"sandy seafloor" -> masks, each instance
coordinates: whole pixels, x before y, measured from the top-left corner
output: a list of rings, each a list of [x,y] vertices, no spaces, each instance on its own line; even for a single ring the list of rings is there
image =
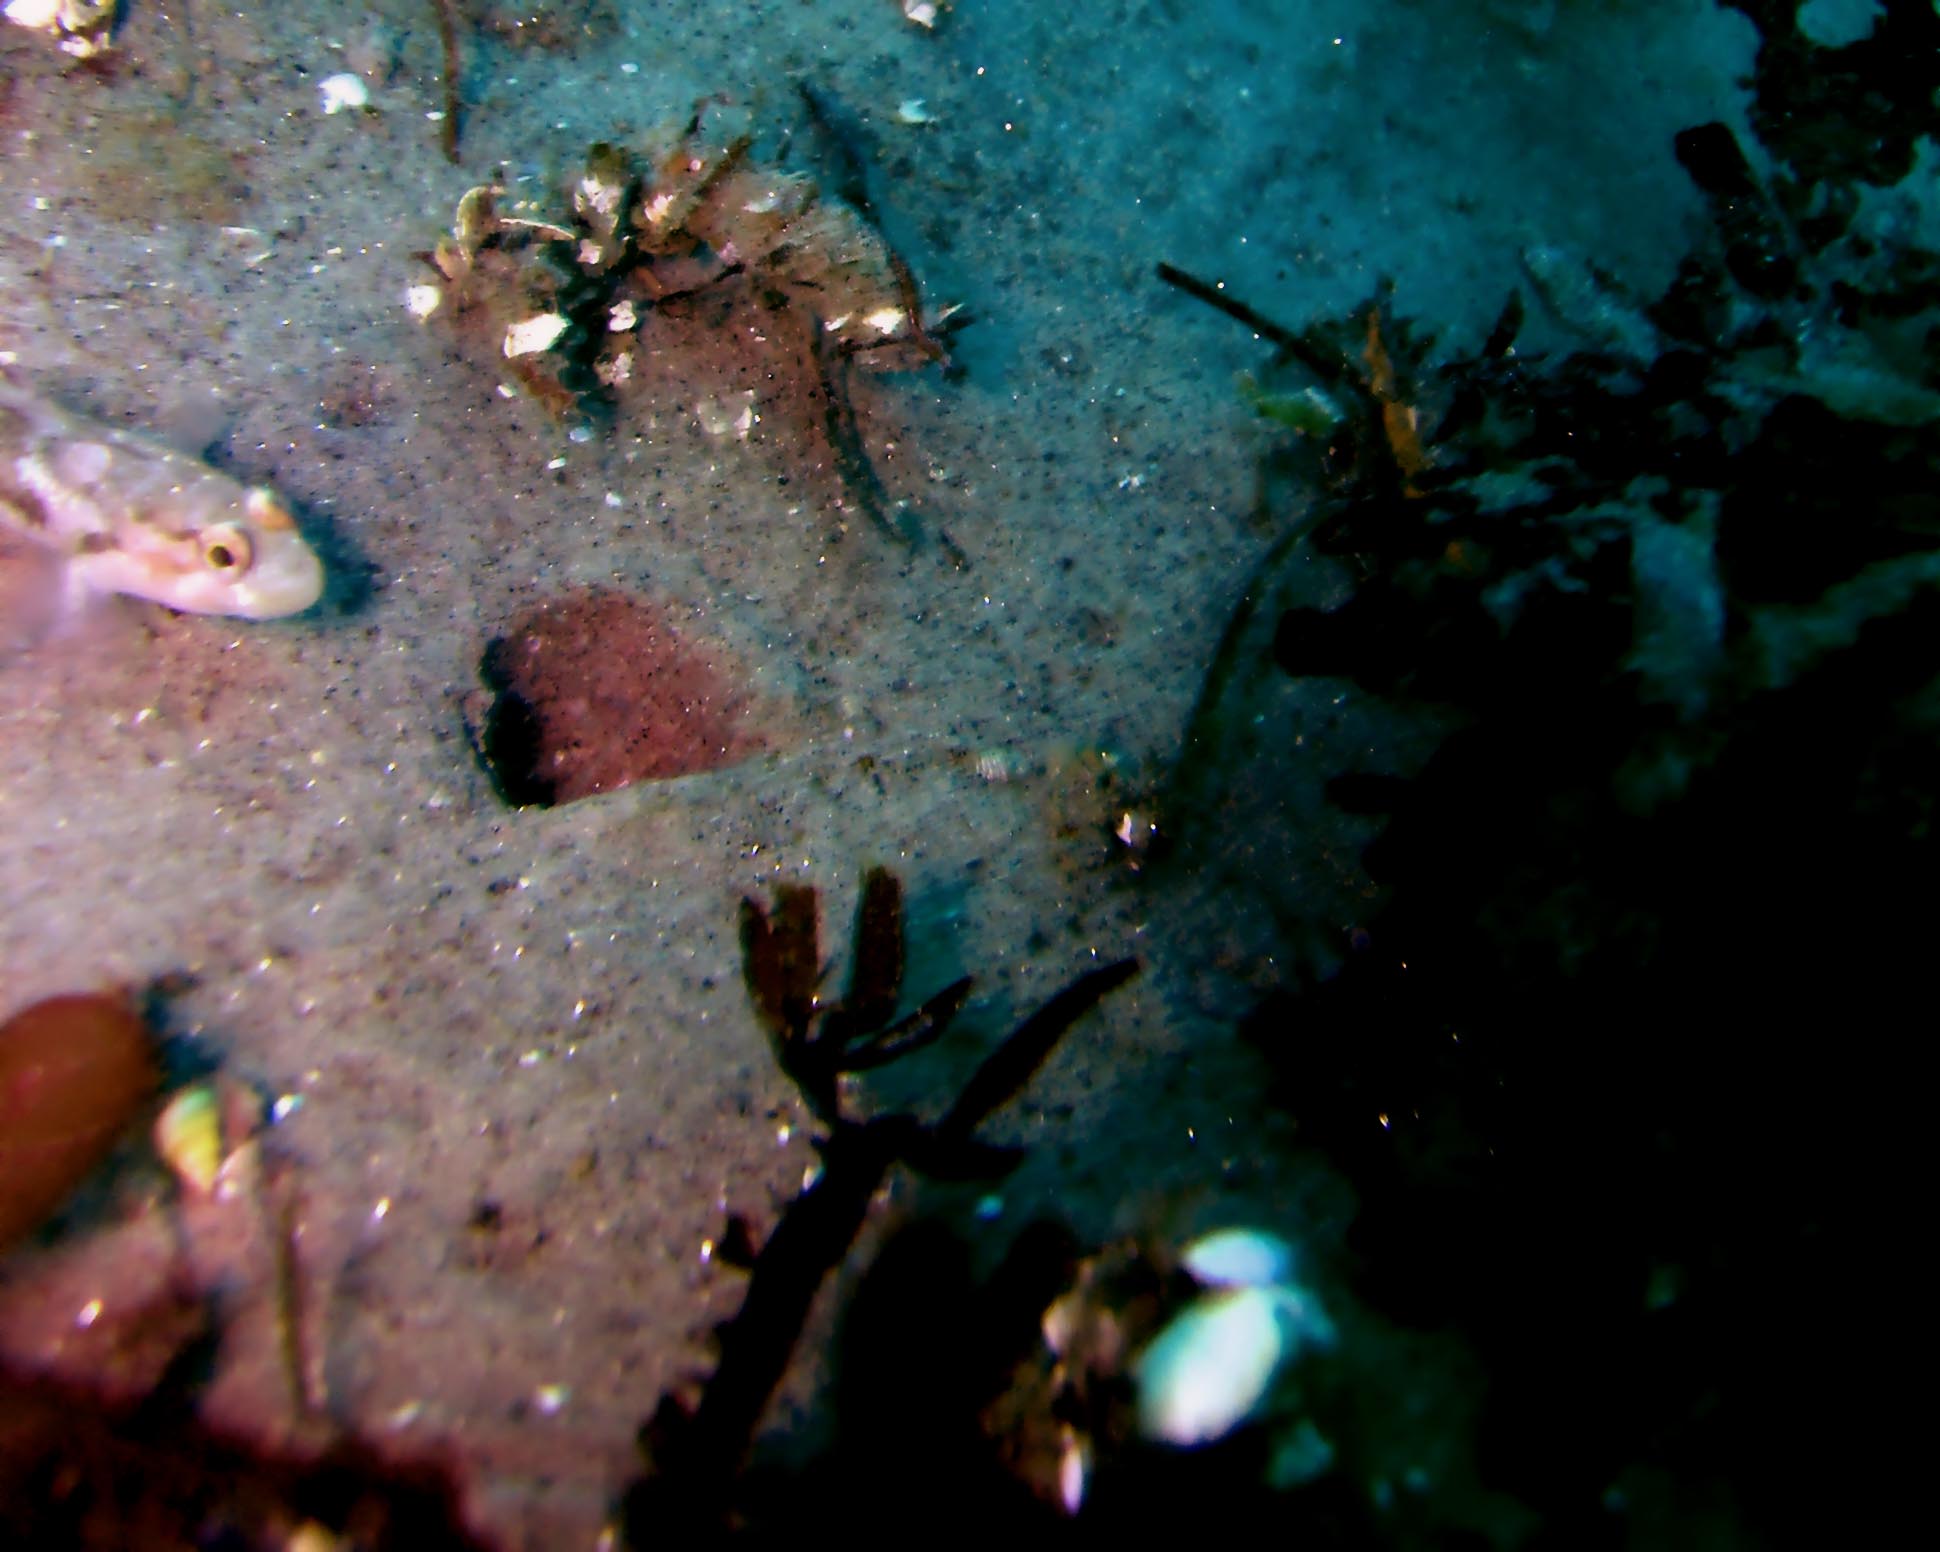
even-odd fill
[[[886,863],[910,891],[913,995],[973,971],[976,997],[947,1048],[895,1084],[938,1097],[1019,1016],[1094,962],[1136,953],[1146,973],[1083,1023],[993,1132],[1032,1148],[977,1241],[994,1256],[1021,1222],[1050,1210],[1088,1237],[1250,1220],[1325,1239],[1328,1190],[1282,1163],[1230,1024],[1276,965],[1239,885],[1254,854],[1310,906],[1315,942],[1354,918],[1356,834],[1314,801],[1330,741],[1360,736],[1336,692],[1303,690],[1316,772],[1263,799],[1274,835],[1237,834],[1219,886],[1172,874],[1157,888],[1116,857],[1082,751],[1107,748],[1148,783],[1172,756],[1215,641],[1273,527],[1253,512],[1260,443],[1233,385],[1266,351],[1240,327],[1154,281],[1160,258],[1216,279],[1289,324],[1343,312],[1392,275],[1399,310],[1475,338],[1500,306],[1527,243],[1567,245],[1650,288],[1664,279],[1698,214],[1669,142],[1686,123],[1739,118],[1750,28],[1697,0],[1554,24],[1551,6],[1340,3],[1038,5],[965,0],[927,32],[886,1],[592,6],[592,40],[551,49],[466,33],[462,168],[438,149],[439,53],[429,5],[167,6],[135,0],[110,74],[88,74],[20,28],[0,41],[0,353],[55,399],[118,424],[213,438],[212,461],[284,491],[336,577],[323,606],[299,619],[250,625],[131,607],[119,624],[0,666],[0,975],[6,1009],[55,992],[183,976],[168,1033],[268,1094],[303,1098],[264,1143],[301,1184],[297,1267],[315,1400],[392,1455],[448,1460],[474,1527],[504,1547],[589,1545],[635,1460],[633,1430],[663,1390],[706,1374],[706,1332],[736,1308],[745,1279],[702,1255],[731,1210],[764,1233],[814,1160],[802,1106],[771,1060],[740,983],[738,902],[787,878],[821,886],[838,959],[861,868]],[[927,539],[899,546],[848,504],[796,369],[751,337],[757,314],[643,334],[644,367],[610,433],[582,444],[401,299],[460,194],[499,164],[542,194],[590,141],[644,131],[717,91],[750,101],[769,130],[799,121],[798,77],[866,122],[879,148],[874,197],[933,304],[968,303],[961,381],[919,371],[858,379],[857,411],[881,478]],[[736,767],[544,809],[508,809],[473,758],[462,714],[486,643],[527,603],[590,582],[635,590],[741,662],[783,731],[772,750]],[[269,1442],[297,1431],[278,1353],[265,1236],[244,1202],[139,1211],[135,1192],[114,1212],[0,1267],[0,1357],[15,1365],[113,1382],[112,1318],[189,1265],[223,1296],[227,1328],[204,1414]],[[695,409],[751,389],[760,416],[747,438],[709,434]],[[365,69],[374,112],[324,115],[319,79]],[[967,1224],[969,1200],[898,1180],[880,1217],[924,1197]],[[813,1332],[775,1416],[811,1403],[819,1345]]]

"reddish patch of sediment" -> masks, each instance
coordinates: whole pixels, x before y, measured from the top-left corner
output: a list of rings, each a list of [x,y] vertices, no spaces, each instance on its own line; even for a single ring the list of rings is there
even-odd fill
[[[711,771],[747,758],[765,746],[754,697],[739,686],[727,653],[667,623],[662,613],[638,597],[597,588],[550,599],[523,612],[487,649],[481,670],[496,695],[480,736],[481,753],[507,800],[522,804],[560,804],[633,783]]]

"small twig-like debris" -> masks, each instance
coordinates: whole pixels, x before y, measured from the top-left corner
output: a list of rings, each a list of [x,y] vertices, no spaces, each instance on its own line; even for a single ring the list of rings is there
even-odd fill
[[[909,264],[893,249],[886,249],[886,255],[911,332],[908,343],[927,359],[942,365],[947,370],[952,364],[949,350],[942,340],[925,325],[919,291]],[[960,327],[968,318],[953,313],[950,320],[952,327]]]
[[[910,536],[891,518],[892,501],[875,470],[859,428],[847,382],[848,355],[811,318],[805,322],[822,393],[824,425],[838,477],[851,498],[877,526],[892,537],[907,542]]]
[[[1491,361],[1508,355],[1513,348],[1524,321],[1525,311],[1521,291],[1512,291],[1497,318],[1479,354],[1482,360]]]
[[[297,1254],[299,1196],[297,1186],[288,1167],[266,1168],[259,1156],[253,1166],[266,1209],[262,1215],[268,1227],[272,1256],[277,1333],[280,1353],[297,1418],[305,1421],[325,1414],[327,1402],[320,1370],[312,1368],[306,1354],[303,1332],[305,1313]]]
[[[447,161],[454,165],[459,163],[460,62],[453,0],[433,0],[443,54],[443,82],[444,112],[441,127],[442,148]]]
[[[1160,262],[1155,270],[1159,279],[1244,324],[1272,343],[1328,384],[1359,380],[1352,364],[1344,356],[1320,350],[1308,339],[1272,321],[1247,304],[1168,263]]]

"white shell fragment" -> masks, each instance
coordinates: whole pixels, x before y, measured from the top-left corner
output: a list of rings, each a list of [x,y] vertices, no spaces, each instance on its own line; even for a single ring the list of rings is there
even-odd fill
[[[568,319],[562,314],[548,313],[534,316],[508,325],[503,342],[503,354],[509,359],[541,352],[551,347],[568,328]]]
[[[1062,1428],[1058,1476],[1058,1492],[1060,1505],[1067,1515],[1076,1515],[1082,1506],[1090,1464],[1090,1448],[1088,1442],[1077,1435],[1068,1424]]]
[[[1140,1430],[1151,1439],[1183,1447],[1207,1444],[1225,1436],[1252,1416],[1268,1395],[1279,1372],[1305,1350],[1322,1350],[1334,1344],[1334,1327],[1311,1295],[1289,1286],[1276,1285],[1221,1288],[1197,1298],[1155,1338],[1135,1362]]]
[[[57,24],[61,7],[60,0],[10,0],[3,9],[5,17],[18,25],[33,29],[51,29]]]
[[[116,0],[8,0],[0,12],[7,20],[28,29],[47,32],[63,51],[80,58],[91,58],[104,53],[111,47],[116,16]]]
[[[697,403],[695,414],[703,430],[710,436],[718,438],[730,436],[746,441],[757,418],[752,390],[745,390],[740,396],[730,395],[724,399],[708,398]]]
[[[1263,1399],[1286,1353],[1286,1342],[1270,1290],[1241,1287],[1195,1302],[1157,1337],[1137,1362],[1140,1429],[1147,1437],[1180,1446],[1202,1445],[1224,1436],[1248,1417]]]
[[[342,111],[363,109],[369,104],[369,92],[364,82],[359,76],[349,73],[338,73],[325,78],[319,84],[323,112],[327,115],[334,115]]]
[[[1213,1231],[1189,1243],[1180,1255],[1182,1264],[1198,1283],[1210,1287],[1243,1286],[1265,1286],[1286,1281],[1292,1273],[1293,1249],[1283,1238],[1262,1230],[1236,1227]]]
[[[420,321],[426,320],[434,314],[442,303],[443,293],[440,287],[428,283],[408,286],[404,294],[404,306],[411,315]]]

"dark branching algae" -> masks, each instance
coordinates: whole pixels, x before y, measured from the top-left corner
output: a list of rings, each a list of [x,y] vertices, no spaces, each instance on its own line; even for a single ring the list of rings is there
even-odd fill
[[[1139,968],[1129,959],[1089,972],[1060,992],[997,1045],[942,1115],[931,1122],[901,1111],[856,1120],[842,1106],[841,1078],[898,1060],[940,1039],[969,997],[969,978],[952,983],[902,1018],[895,1018],[903,967],[902,890],[894,875],[879,867],[866,874],[856,930],[856,951],[847,995],[833,1005],[820,999],[819,894],[812,886],[782,886],[771,909],[750,898],[742,906],[743,967],[749,993],[781,1065],[826,1130],[818,1175],[789,1206],[753,1260],[743,1307],[719,1332],[720,1361],[691,1412],[668,1396],[642,1434],[651,1469],[628,1495],[627,1526],[634,1543],[643,1546],[671,1530],[721,1530],[734,1519],[736,1478],[766,1405],[785,1371],[818,1288],[849,1250],[886,1175],[898,1164],[937,1179],[995,1179],[1015,1166],[1019,1153],[978,1140],[978,1125],[1020,1091],[1073,1024]]]
[[[1928,1005],[1940,662],[1940,395],[1933,389],[1940,262],[1881,188],[1906,176],[1909,134],[1900,104],[1933,100],[1936,21],[1930,4],[1895,5],[1868,42],[1832,51],[1806,43],[1786,6],[1740,4],[1762,29],[1754,123],[1778,167],[1762,174],[1725,124],[1684,130],[1675,151],[1710,204],[1711,232],[1654,301],[1632,296],[1593,263],[1544,247],[1522,255],[1530,296],[1570,341],[1549,357],[1522,352],[1519,296],[1478,351],[1442,352],[1379,297],[1340,323],[1295,331],[1171,268],[1161,277],[1258,331],[1276,355],[1245,396],[1277,435],[1264,482],[1281,524],[1210,667],[1167,805],[1185,863],[1219,867],[1269,900],[1281,883],[1234,851],[1219,816],[1293,760],[1303,710],[1263,693],[1286,678],[1329,681],[1357,714],[1415,718],[1421,755],[1335,770],[1332,804],[1380,826],[1363,862],[1381,893],[1341,934],[1338,972],[1282,986],[1246,1022],[1302,1135],[1354,1188],[1358,1292],[1397,1323],[1459,1332],[1491,1379],[1477,1434],[1490,1444],[1492,1483],[1544,1517],[1545,1540],[1583,1544],[1610,1534],[1615,1503],[1636,1543],[1688,1533],[1691,1503],[1719,1504],[1719,1545],[1839,1537],[1869,1508],[1838,1485],[1870,1480],[1893,1451],[1859,1377],[1891,1369],[1912,1317],[1880,1319],[1903,1286],[1917,1142],[1880,1116],[1914,1079],[1907,1008]],[[1299,583],[1315,556],[1333,560],[1347,597],[1323,607]],[[1259,706],[1295,721],[1277,755],[1260,758]],[[1818,93],[1852,110],[1792,113]],[[1840,1333],[1829,1348],[1794,1341],[1807,1329]]]

